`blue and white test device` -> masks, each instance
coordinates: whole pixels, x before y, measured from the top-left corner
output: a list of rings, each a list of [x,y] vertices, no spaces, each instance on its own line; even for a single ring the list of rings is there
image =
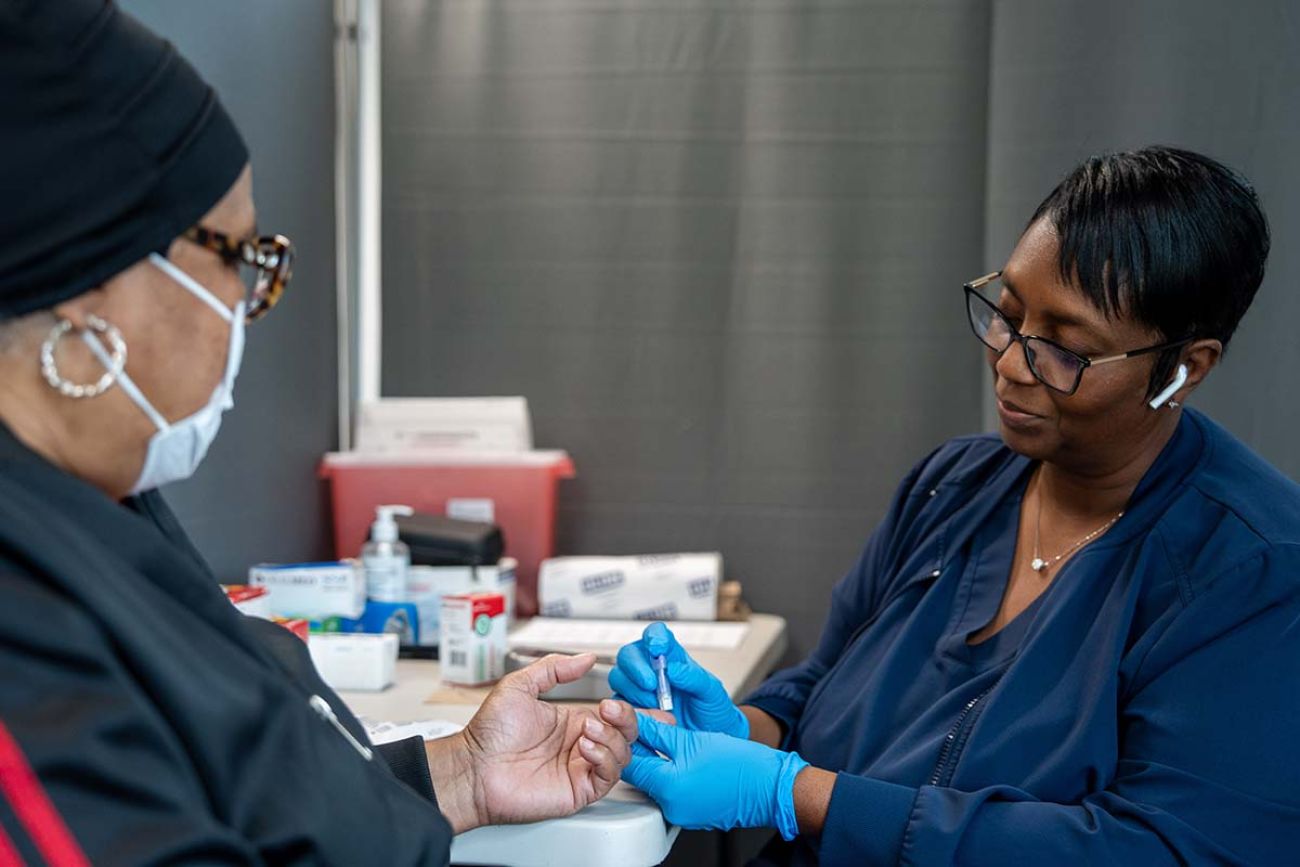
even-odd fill
[[[657,686],[656,691],[658,706],[661,711],[671,712],[673,708],[673,701],[671,688],[666,675],[666,658],[662,654],[654,657],[654,666],[657,677]]]

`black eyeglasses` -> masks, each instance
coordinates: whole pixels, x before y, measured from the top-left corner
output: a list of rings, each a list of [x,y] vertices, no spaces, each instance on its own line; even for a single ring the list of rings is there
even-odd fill
[[[964,284],[969,321],[975,336],[985,345],[1001,356],[1013,343],[1020,343],[1025,353],[1030,370],[1037,380],[1056,391],[1071,395],[1078,389],[1083,373],[1088,367],[1178,347],[1191,342],[1192,338],[1155,345],[1103,357],[1091,358],[1079,354],[1049,339],[1020,333],[1009,321],[998,307],[979,293],[979,289],[1000,278],[1002,271],[996,271]]]
[[[250,239],[236,239],[222,233],[196,225],[184,234],[185,238],[218,254],[229,264],[240,265],[248,291],[245,319],[249,324],[262,317],[277,304],[291,278],[294,253],[292,242],[283,235],[263,236]]]

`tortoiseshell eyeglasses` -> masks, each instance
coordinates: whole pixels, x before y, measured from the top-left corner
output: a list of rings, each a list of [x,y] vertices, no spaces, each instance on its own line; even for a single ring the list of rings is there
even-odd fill
[[[263,316],[278,303],[291,278],[294,255],[293,243],[283,235],[264,236],[248,239],[238,239],[197,225],[183,234],[185,238],[220,255],[227,263],[238,266],[248,290],[245,322],[251,323]]]

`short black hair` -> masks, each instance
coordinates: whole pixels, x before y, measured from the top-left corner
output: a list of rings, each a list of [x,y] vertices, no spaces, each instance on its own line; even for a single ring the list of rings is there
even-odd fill
[[[1138,150],[1091,157],[1074,169],[1038,207],[1028,225],[1049,217],[1059,237],[1058,265],[1062,282],[1078,286],[1090,302],[1109,317],[1127,315],[1160,332],[1169,341],[1191,338],[1216,338],[1226,346],[1262,281],[1270,244],[1269,226],[1254,188],[1244,177],[1208,156],[1172,147],[1150,146]],[[1178,356],[1178,349],[1161,352],[1153,371],[1149,396],[1155,393],[1168,381]]]

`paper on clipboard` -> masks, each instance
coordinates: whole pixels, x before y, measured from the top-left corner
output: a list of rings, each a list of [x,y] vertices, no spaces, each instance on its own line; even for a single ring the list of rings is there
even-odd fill
[[[372,721],[367,719],[361,719],[362,723],[372,744],[378,745],[406,739],[418,735],[427,740],[439,739],[464,729],[465,724],[438,719],[434,719],[411,722]]]
[[[509,453],[526,452],[532,449],[532,430],[526,397],[473,397],[469,398],[387,398],[363,404],[360,411],[356,445],[358,451],[376,454],[412,454],[458,452],[464,451]]]
[[[508,637],[511,647],[566,648],[607,648],[618,647],[639,639],[648,623],[644,621],[575,619],[534,617]],[[674,621],[668,624],[681,645],[688,650],[731,650],[739,647],[748,633],[749,624],[736,622],[692,622]]]

